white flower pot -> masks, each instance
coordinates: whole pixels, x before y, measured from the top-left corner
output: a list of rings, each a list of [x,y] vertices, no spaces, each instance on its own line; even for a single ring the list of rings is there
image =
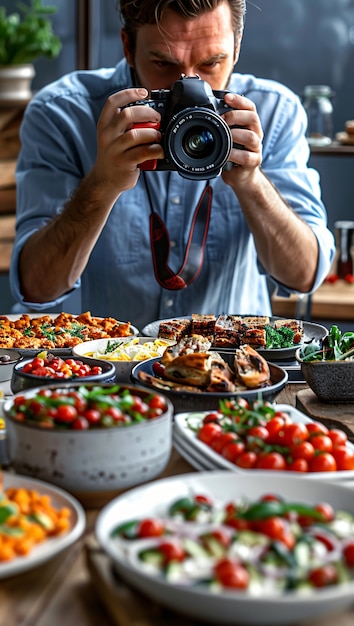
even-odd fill
[[[35,70],[33,64],[23,64],[21,65],[0,66],[0,101],[3,105],[7,103],[10,105],[14,102],[28,101],[32,97],[31,84],[35,74]]]

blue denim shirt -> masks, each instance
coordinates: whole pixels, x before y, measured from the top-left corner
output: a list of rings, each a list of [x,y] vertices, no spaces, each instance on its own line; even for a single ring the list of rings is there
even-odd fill
[[[112,316],[132,323],[140,329],[150,321],[173,316],[189,315],[193,312],[207,313],[271,314],[267,278],[257,258],[254,242],[235,194],[219,177],[212,180],[213,198],[210,224],[202,270],[194,283],[180,291],[169,291],[160,287],[154,276],[149,237],[149,203],[142,175],[136,186],[119,197],[93,250],[86,268],[74,288],[81,287],[82,309],[99,316]],[[17,166],[17,228],[10,273],[11,288],[16,301],[34,310],[43,311],[65,302],[66,294],[54,301],[40,304],[25,301],[20,291],[18,276],[18,260],[21,249],[28,238],[56,215],[92,167],[97,156],[96,125],[107,97],[114,92],[131,86],[130,71],[124,59],[114,68],[72,73],[41,90],[27,107],[21,131],[22,147]],[[307,167],[309,150],[305,135],[307,119],[298,97],[285,87],[276,82],[234,73],[229,84],[229,90],[246,96],[256,104],[264,132],[262,168],[292,208],[311,228],[319,241],[319,260],[315,288],[322,282],[329,270],[334,252],[333,236],[327,228],[326,211],[321,201],[318,172]],[[206,181],[187,180],[174,172],[147,172],[155,210],[164,218],[171,240],[170,265],[176,272],[182,264],[193,213]],[[291,293],[284,285],[278,285],[278,293],[285,295]]]

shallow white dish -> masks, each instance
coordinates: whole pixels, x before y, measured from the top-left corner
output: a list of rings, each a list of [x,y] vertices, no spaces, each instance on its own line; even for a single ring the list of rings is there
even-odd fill
[[[328,329],[319,324],[303,321],[303,326],[304,334],[302,342],[288,348],[270,349],[258,348],[257,350],[268,360],[278,361],[277,360],[289,359],[295,356],[296,350],[301,346],[312,341],[321,341],[328,333]],[[141,331],[143,335],[154,337],[158,337],[160,323],[174,319],[182,319],[180,317],[158,320],[152,322],[146,325]],[[214,349],[221,353],[235,352],[232,348],[224,348],[222,349],[216,348]],[[278,316],[270,317],[271,322],[275,320],[286,319]],[[183,319],[191,319],[191,316],[184,316]]]
[[[209,460],[208,457],[198,450],[195,446],[193,449],[183,437],[179,435],[178,431],[174,430],[173,439],[173,446],[179,453],[191,466],[200,471],[220,470],[224,468]]]
[[[266,591],[264,595],[252,596],[242,592],[225,591],[211,594],[208,589],[197,587],[183,587],[148,575],[127,561],[120,543],[110,536],[116,525],[135,518],[160,516],[176,499],[196,493],[208,495],[218,503],[226,503],[243,495],[252,500],[258,498],[269,490],[289,500],[311,504],[327,502],[337,509],[344,509],[354,514],[354,503],[351,491],[342,485],[320,481],[304,481],[302,477],[289,475],[285,476],[273,475],[271,484],[265,485],[263,475],[259,472],[244,476],[239,481],[232,472],[217,471],[186,474],[153,482],[143,487],[133,489],[110,502],[99,515],[96,526],[96,533],[99,543],[111,558],[116,569],[124,579],[154,600],[172,609],[200,620],[212,621],[218,624],[241,625],[284,626],[335,612],[353,605],[354,591],[354,582],[340,586],[313,591],[303,595],[290,592],[286,594]]]
[[[3,472],[3,484],[4,490],[10,487],[32,489],[49,496],[51,500],[51,504],[57,508],[67,507],[71,512],[72,522],[70,531],[58,537],[51,538],[35,547],[29,555],[25,557],[20,557],[8,562],[0,562],[0,579],[6,578],[21,574],[38,566],[54,557],[71,545],[81,536],[85,528],[86,522],[86,518],[84,510],[77,500],[63,490],[47,483],[43,481],[37,480],[19,475]]]
[[[116,360],[104,354],[109,342],[112,344],[118,342],[123,345],[129,342],[133,339],[137,339],[139,344],[142,346],[147,343],[150,344],[154,342],[157,338],[147,337],[130,336],[128,337],[101,339],[86,341],[73,347],[72,350],[73,355],[80,358],[84,356],[89,359],[97,360],[98,359],[106,361],[114,365],[116,372],[117,381],[127,383],[131,382],[131,372],[134,366],[148,359],[130,360]],[[173,341],[164,340],[160,340],[166,342],[166,346],[162,350],[161,355],[167,346],[176,343]],[[149,358],[153,358],[157,356],[156,353]],[[101,353],[101,356],[95,356],[96,353]]]
[[[216,452],[210,447],[198,439],[195,432],[188,427],[188,419],[194,416],[197,418],[207,415],[210,411],[195,413],[180,413],[175,415],[174,420],[174,437],[177,436],[177,440],[184,443],[184,450],[190,454],[190,459],[186,459],[193,465],[194,450],[198,453],[199,458],[204,456],[211,469],[217,470],[219,469],[230,470],[243,476],[254,472],[256,470],[251,470],[243,469],[232,463]],[[339,481],[354,480],[354,470],[346,470],[348,471],[326,472],[312,472],[302,473],[301,476],[306,480],[324,480]],[[285,404],[276,404],[277,410],[288,413],[293,421],[299,423],[308,423],[314,421],[292,406]],[[277,474],[282,474],[288,476],[294,473],[289,471],[277,471]],[[354,446],[351,442],[347,442],[347,447],[354,451]],[[265,471],[268,477],[270,471],[262,470],[262,475]]]

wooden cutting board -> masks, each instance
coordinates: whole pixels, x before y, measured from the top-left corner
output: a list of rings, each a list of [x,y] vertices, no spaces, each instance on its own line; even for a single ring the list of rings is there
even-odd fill
[[[354,443],[354,403],[333,404],[321,402],[313,392],[309,389],[305,389],[299,391],[296,395],[296,407],[311,418],[320,421],[330,428],[340,428],[345,431],[350,441]]]
[[[86,561],[93,585],[101,600],[109,612],[116,626],[214,626],[210,623],[200,622],[175,613],[162,607],[146,596],[131,588],[119,577],[114,572],[110,558],[104,553],[94,538],[90,537],[86,544]],[[300,623],[296,626],[346,626],[354,626],[354,610],[348,610]]]

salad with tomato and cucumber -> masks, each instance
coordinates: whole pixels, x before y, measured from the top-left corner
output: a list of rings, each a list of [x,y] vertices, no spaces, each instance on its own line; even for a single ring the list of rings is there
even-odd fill
[[[314,472],[354,471],[354,448],[348,441],[347,433],[338,428],[329,429],[323,423],[307,419],[302,422],[292,418],[289,412],[282,410],[266,401],[257,400],[252,403],[242,398],[232,400],[221,400],[218,410],[207,413],[192,413],[175,417],[177,425],[183,424],[186,430],[193,434],[198,443],[207,446],[230,463],[243,470],[262,469],[267,470],[290,471],[303,473]],[[179,421],[180,416],[183,420]]]
[[[74,430],[86,430],[90,429],[123,427],[158,418],[168,410],[166,401],[161,395],[154,393],[147,393],[142,397],[131,389],[118,385],[81,385],[75,388],[59,389],[44,388],[30,395],[16,395],[10,408],[8,416],[18,422],[22,422],[28,425],[47,429]]]
[[[311,505],[284,499],[271,492],[254,501],[244,497],[221,503],[216,501],[204,493],[192,493],[187,496],[176,499],[157,517],[144,517],[128,520],[117,525],[111,533],[111,538],[118,543],[130,564],[149,575],[180,585],[209,587],[211,591],[235,590],[259,596],[265,592],[304,592],[347,583],[354,579],[354,518],[351,513],[341,510],[336,511],[326,501]]]

